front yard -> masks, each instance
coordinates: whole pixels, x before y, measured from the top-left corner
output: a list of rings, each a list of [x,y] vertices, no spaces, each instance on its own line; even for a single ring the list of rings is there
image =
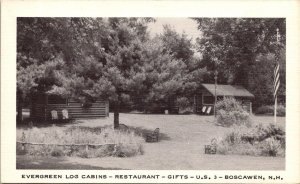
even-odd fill
[[[259,157],[235,155],[208,155],[204,154],[204,145],[209,144],[212,138],[219,138],[232,129],[214,125],[214,116],[184,115],[168,115],[120,114],[120,123],[139,129],[149,131],[160,127],[161,138],[159,142],[155,143],[144,143],[144,154],[137,156],[127,158],[109,157],[97,158],[63,157],[37,157],[22,155],[17,155],[17,169],[108,169],[159,170],[251,170],[285,170],[285,157]],[[98,127],[113,124],[113,114],[108,118],[103,119],[81,120],[74,123],[58,125],[64,128],[71,126],[79,126]],[[265,124],[273,121],[273,116],[255,116],[253,121]],[[285,124],[285,117],[277,117],[278,124]],[[26,127],[18,127],[19,131]]]

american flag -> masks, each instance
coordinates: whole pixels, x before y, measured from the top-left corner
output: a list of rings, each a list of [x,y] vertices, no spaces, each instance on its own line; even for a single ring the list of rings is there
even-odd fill
[[[280,84],[280,80],[279,78],[280,74],[279,73],[279,69],[280,67],[278,61],[277,63],[274,70],[274,97],[278,96],[277,95]]]

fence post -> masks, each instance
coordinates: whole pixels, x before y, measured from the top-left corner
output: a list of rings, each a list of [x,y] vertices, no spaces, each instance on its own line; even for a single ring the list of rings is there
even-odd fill
[[[117,145],[115,143],[113,152],[116,153],[117,151]]]
[[[22,143],[21,142],[22,147],[21,145],[21,150],[24,151],[25,149],[25,142],[24,144],[25,140],[25,134],[26,133],[22,132],[22,139],[21,137]]]
[[[86,151],[88,151],[88,145],[87,143],[85,149],[86,147]]]

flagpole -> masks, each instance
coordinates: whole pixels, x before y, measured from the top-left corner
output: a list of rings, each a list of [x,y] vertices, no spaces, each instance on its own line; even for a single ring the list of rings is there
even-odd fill
[[[276,124],[277,110],[277,94],[275,97],[274,113],[274,123]]]
[[[277,85],[277,81],[276,77],[277,75],[276,73],[279,72],[279,64],[278,67],[278,71],[276,72],[276,64],[278,64],[278,51],[276,52],[277,56],[275,55],[276,60],[274,77],[274,90],[275,100],[274,104],[275,102],[274,107],[274,124],[276,124],[277,110],[277,91],[278,89],[276,83]],[[279,37],[280,37],[279,33],[279,29],[277,27],[276,31],[277,33],[276,37],[277,41],[277,45],[279,46]],[[279,49],[278,46],[277,49]],[[278,79],[279,81],[279,78]],[[279,83],[278,84],[279,86]]]

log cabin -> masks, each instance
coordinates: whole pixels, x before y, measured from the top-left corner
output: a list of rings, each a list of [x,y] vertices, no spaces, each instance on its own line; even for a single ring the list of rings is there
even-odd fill
[[[247,90],[243,87],[238,85],[216,85],[216,89],[214,84],[202,84],[194,97],[194,107],[195,113],[200,114],[206,114],[208,115],[213,114],[214,110],[215,96],[217,96],[217,100],[220,100],[225,97],[232,97],[241,102],[242,106],[246,110],[250,113],[252,113],[252,100],[254,99],[254,95],[252,94]]]
[[[68,111],[69,118],[72,119],[86,118],[90,118],[109,117],[109,104],[107,100],[99,99],[91,103],[87,106],[84,104],[76,100],[62,97],[58,95],[51,95],[44,93],[39,93],[32,96],[32,101],[31,105],[30,114],[31,118],[36,119],[43,120],[47,120],[51,119],[51,111],[53,110],[57,111],[58,115],[58,119],[62,119],[62,110],[65,109]]]

